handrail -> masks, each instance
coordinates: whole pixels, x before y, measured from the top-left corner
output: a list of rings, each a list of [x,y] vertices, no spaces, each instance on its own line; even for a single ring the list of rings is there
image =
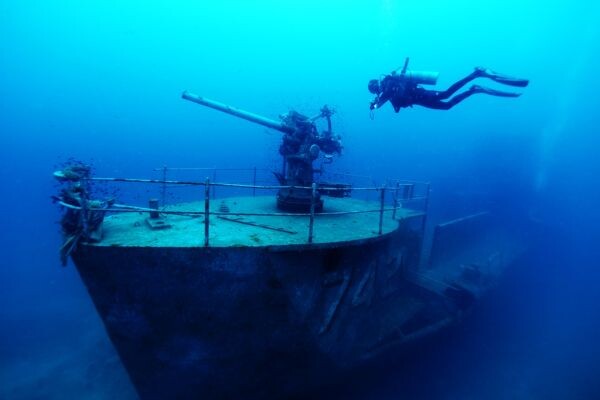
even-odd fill
[[[197,170],[200,171],[204,171],[208,170],[211,171],[215,170],[220,171],[251,171],[256,168],[232,168],[212,167],[162,167],[160,168],[154,168],[153,171],[157,172],[166,170],[179,171],[193,171]],[[257,168],[255,170],[266,171],[270,171],[269,169],[263,168]]]
[[[83,178],[83,180],[91,181],[106,182],[140,183],[177,185],[198,186],[203,186],[232,187],[252,189],[277,190],[280,189],[300,189],[311,190],[312,186],[279,185],[258,185],[242,184],[210,182],[192,181],[161,180],[153,179],[123,178],[99,177],[91,177],[89,178]],[[367,190],[378,191],[382,190],[382,186],[376,187],[352,187],[352,191],[361,190]],[[346,191],[347,188],[319,186],[318,189],[333,191]],[[409,186],[413,183],[404,183],[399,186]]]
[[[155,172],[170,171],[246,171],[250,172],[255,171],[264,171],[271,172],[272,170],[267,168],[247,167],[169,167],[166,166],[158,168],[154,168],[151,170]],[[355,174],[331,171],[326,173],[328,175],[344,176],[365,179],[374,181],[372,176],[368,175]],[[430,182],[423,181],[409,180],[390,179],[386,182],[398,182],[402,184],[413,184],[426,185]]]
[[[309,217],[307,243],[314,243],[314,219],[326,216],[337,216],[355,214],[379,213],[377,235],[383,235],[383,227],[384,213],[391,212],[391,218],[395,221],[399,220],[396,216],[402,202],[424,201],[424,213],[414,215],[422,218],[421,228],[424,234],[430,191],[430,184],[425,182],[398,180],[387,180],[387,185],[368,187],[352,187],[351,191],[374,191],[379,192],[379,207],[374,209],[325,212],[314,213],[315,200],[319,189],[331,192],[347,191],[349,187],[340,187],[318,186],[317,182],[309,186],[281,185],[256,185],[256,173],[259,169],[255,168],[170,168],[164,167],[153,170],[163,172],[162,179],[150,179],[107,177],[88,177],[81,180],[93,182],[139,183],[162,185],[162,208],[158,210],[158,202],[154,202],[150,208],[118,204],[112,204],[106,208],[98,207],[90,207],[88,202],[84,201],[80,206],[58,201],[60,205],[71,209],[80,210],[84,216],[91,212],[107,212],[116,213],[139,212],[159,213],[164,215],[199,216],[204,216],[204,246],[209,247],[209,220],[211,216],[224,216],[229,215],[242,216],[275,217]],[[311,198],[311,211],[306,213],[285,213],[281,212],[271,213],[238,212],[232,211],[210,211],[211,192],[214,199],[216,187],[252,189],[254,196],[257,190],[270,190],[293,189],[308,190],[312,193]],[[166,209],[166,187],[189,186],[204,187],[204,210],[177,211]],[[247,184],[215,182],[216,170],[237,171],[253,171],[253,184]],[[213,182],[207,176],[204,181],[188,180],[167,180],[167,170],[212,171]],[[386,195],[388,191],[392,193],[392,207],[386,207]],[[414,192],[419,185],[418,197]]]
[[[310,216],[310,213],[259,213],[237,212],[231,211],[227,212],[211,211],[208,214],[218,216],[228,215],[245,216],[271,216],[275,217],[294,216]],[[112,205],[117,208],[88,208],[89,211],[96,211],[120,213],[143,212],[153,212],[157,209],[118,204],[120,205]],[[385,212],[394,211],[394,207],[382,208],[366,210],[337,211],[335,212],[321,212],[313,214],[315,217],[326,216],[336,216],[352,214],[378,213],[382,211]],[[204,215],[206,211],[175,211],[161,210],[159,214],[171,215],[196,216]],[[83,207],[70,204],[60,201],[56,204],[75,210],[82,210]]]

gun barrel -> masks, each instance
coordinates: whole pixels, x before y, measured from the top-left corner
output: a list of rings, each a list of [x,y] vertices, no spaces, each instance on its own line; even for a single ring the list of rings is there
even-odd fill
[[[278,130],[282,132],[291,132],[293,129],[282,122],[274,120],[243,110],[212,100],[184,91],[182,94],[182,98],[219,111],[262,125],[266,127]]]

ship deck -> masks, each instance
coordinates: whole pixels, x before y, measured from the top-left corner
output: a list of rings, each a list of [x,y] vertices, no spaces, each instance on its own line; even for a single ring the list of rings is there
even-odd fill
[[[209,215],[209,246],[216,247],[305,246],[308,242],[309,216],[243,216],[235,213],[250,213],[265,214],[282,213],[276,207],[276,200],[272,195],[258,197],[236,197],[212,200],[210,212],[227,212],[227,215]],[[204,216],[197,216],[166,214],[161,220],[169,228],[159,229],[152,229],[147,221],[149,217],[147,212],[117,214],[108,216],[104,219],[102,240],[92,245],[99,246],[147,247],[197,247],[204,246]],[[313,245],[332,245],[374,239],[379,236],[379,212],[345,214],[341,215],[314,215]],[[325,198],[324,213],[372,211],[379,210],[379,203],[349,198]],[[382,234],[387,234],[397,229],[399,225],[399,221],[423,216],[423,212],[400,207],[396,211],[396,219],[392,218],[393,211],[384,211],[382,229]],[[169,206],[165,210],[185,212],[204,210],[204,202],[192,202]]]

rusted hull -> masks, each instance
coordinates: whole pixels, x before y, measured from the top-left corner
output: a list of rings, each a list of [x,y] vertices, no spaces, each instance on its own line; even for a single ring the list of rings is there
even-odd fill
[[[234,397],[259,398],[290,393],[313,384],[370,356],[383,346],[402,338],[401,330],[419,308],[419,301],[406,290],[406,271],[416,269],[421,239],[407,229],[400,228],[389,234],[370,240],[341,244],[336,246],[195,248],[122,247],[81,245],[72,257],[113,342],[141,398],[221,398]]]

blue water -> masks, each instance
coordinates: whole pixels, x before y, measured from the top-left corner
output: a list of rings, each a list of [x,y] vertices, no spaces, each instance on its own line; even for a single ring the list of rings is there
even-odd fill
[[[180,91],[187,90],[274,118],[291,108],[312,115],[325,103],[335,107],[334,129],[343,136],[345,152],[335,163],[335,170],[369,175],[380,181],[391,176],[432,182],[432,223],[488,208],[526,226],[533,220],[538,227],[527,252],[502,282],[460,327],[448,332],[443,341],[344,384],[323,391],[325,398],[498,399],[600,399],[600,302],[599,130],[600,10],[594,2],[584,1],[386,1],[223,1],[214,3],[186,1],[41,1],[0,2],[0,213],[0,399],[135,398],[135,394],[73,265],[61,269],[58,257],[60,213],[49,199],[56,189],[50,173],[70,156],[92,163],[99,176],[158,177],[151,169],[162,166],[279,167],[279,134],[180,100]],[[413,68],[440,71],[438,87],[444,88],[481,65],[532,80],[518,100],[475,95],[449,112],[414,108],[395,114],[388,104],[369,119],[367,81],[400,66],[408,55]]]

